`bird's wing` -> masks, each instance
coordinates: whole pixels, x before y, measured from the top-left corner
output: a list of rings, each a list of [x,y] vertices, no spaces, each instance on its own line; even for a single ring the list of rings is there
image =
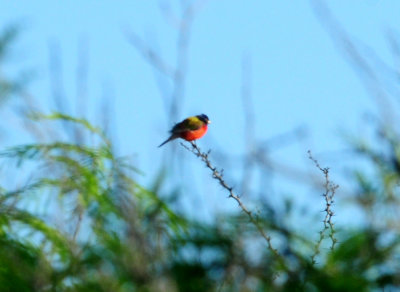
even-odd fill
[[[174,134],[181,133],[187,131],[196,130],[200,129],[203,125],[203,123],[200,119],[195,116],[194,117],[190,117],[186,119],[181,122],[176,124],[171,131],[171,133],[176,133]]]

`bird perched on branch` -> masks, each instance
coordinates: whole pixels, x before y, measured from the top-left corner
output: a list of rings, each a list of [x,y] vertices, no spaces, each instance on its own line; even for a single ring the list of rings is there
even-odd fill
[[[176,124],[170,131],[171,135],[168,139],[158,146],[159,148],[168,142],[177,138],[181,138],[187,141],[191,141],[196,140],[202,137],[206,133],[208,128],[208,124],[211,123],[207,115],[203,114],[194,116],[187,118],[181,122]]]

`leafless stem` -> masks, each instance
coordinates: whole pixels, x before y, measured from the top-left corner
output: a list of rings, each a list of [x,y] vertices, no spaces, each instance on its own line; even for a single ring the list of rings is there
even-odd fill
[[[223,170],[219,170],[214,166],[212,164],[208,157],[211,151],[210,150],[206,153],[202,152],[200,148],[193,142],[191,142],[192,148],[189,147],[182,143],[180,144],[185,148],[193,153],[198,157],[205,163],[206,167],[212,171],[212,177],[218,181],[221,186],[229,192],[229,198],[233,198],[237,202],[239,206],[242,210],[249,218],[252,224],[256,227],[258,231],[267,243],[269,249],[276,257],[280,259],[278,252],[272,245],[271,240],[271,236],[267,235],[261,226],[256,219],[252,212],[245,206],[241,200],[239,195],[234,192],[232,187],[228,185],[225,181],[223,177]]]
[[[382,86],[381,82],[378,77],[378,73],[373,69],[365,56],[358,48],[354,40],[340,23],[333,14],[326,3],[326,1],[316,0],[311,0],[311,3],[314,9],[316,15],[327,31],[331,35],[332,39],[344,55],[351,65],[359,75],[362,82],[376,103],[382,115],[389,124],[393,119],[395,115],[392,109],[388,94]]]
[[[309,149],[308,154],[310,160],[314,162],[315,166],[324,174],[325,181],[324,186],[325,191],[322,195],[325,200],[325,207],[324,211],[325,213],[325,217],[323,221],[324,225],[322,230],[319,233],[319,238],[316,243],[315,248],[314,254],[311,256],[312,264],[316,263],[315,257],[320,253],[320,247],[325,237],[326,232],[329,231],[328,235],[331,240],[331,244],[330,249],[333,250],[337,242],[335,235],[334,223],[332,222],[332,218],[334,215],[332,208],[333,203],[334,205],[334,196],[339,186],[332,182],[329,177],[329,168],[322,168],[319,163],[312,155]]]
[[[79,232],[82,220],[83,214],[82,210],[79,210],[78,216],[78,220],[76,226],[73,236],[73,241],[75,241],[78,233]]]
[[[162,79],[172,84],[172,89],[170,93],[165,91],[165,83],[161,82],[159,74],[155,77],[159,82],[159,87],[166,106],[167,116],[172,123],[179,119],[179,112],[184,100],[185,81],[188,66],[187,61],[188,50],[191,33],[192,24],[196,16],[208,0],[197,0],[193,1],[182,1],[181,5],[182,11],[178,17],[172,12],[167,2],[161,3],[160,8],[168,23],[173,25],[177,29],[176,50],[176,64],[170,64],[155,50],[148,45],[135,33],[127,28],[123,29],[129,41],[152,67],[161,73]]]
[[[243,105],[245,122],[244,128],[245,130],[244,138],[246,143],[246,154],[244,160],[243,170],[242,189],[242,193],[244,194],[248,193],[252,179],[254,170],[254,163],[255,141],[255,119],[254,108],[252,98],[251,86],[252,76],[251,77],[252,70],[251,55],[245,53],[242,58],[242,84],[241,93]]]
[[[151,65],[165,75],[170,77],[174,76],[174,69],[162,59],[160,55],[147,45],[145,43],[137,34],[132,31],[125,28],[125,34],[130,43],[134,46]]]
[[[57,111],[62,112],[69,112],[68,104],[66,103],[67,97],[66,99],[63,81],[63,69],[61,55],[61,48],[57,40],[52,40],[54,41],[49,42],[49,67],[51,79],[51,87],[53,99],[54,100]],[[69,125],[64,125],[67,127]],[[65,129],[68,131],[70,129]]]

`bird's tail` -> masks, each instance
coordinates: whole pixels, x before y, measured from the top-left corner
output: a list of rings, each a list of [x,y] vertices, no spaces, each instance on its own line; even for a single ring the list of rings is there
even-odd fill
[[[158,146],[159,147],[160,147],[172,140],[176,139],[177,137],[173,135],[170,136],[170,137]]]

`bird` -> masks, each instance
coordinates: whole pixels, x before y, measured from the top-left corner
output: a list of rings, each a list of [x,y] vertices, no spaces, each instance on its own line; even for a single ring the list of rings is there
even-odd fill
[[[200,114],[195,116],[189,117],[178,123],[170,130],[171,134],[169,138],[159,145],[158,147],[160,147],[174,139],[181,138],[187,141],[191,141],[196,140],[204,136],[207,131],[208,126],[211,122],[208,117],[208,116],[204,114]]]

